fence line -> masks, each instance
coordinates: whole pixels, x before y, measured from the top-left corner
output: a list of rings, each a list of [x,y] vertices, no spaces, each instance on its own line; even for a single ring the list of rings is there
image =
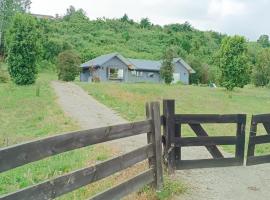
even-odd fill
[[[159,191],[162,187],[162,180],[161,145],[161,124],[159,106],[159,102],[154,102],[148,105],[150,116],[151,117],[143,121],[125,124],[69,133],[50,137],[5,148],[0,149],[0,172],[6,171],[23,165],[65,152],[96,144],[144,133],[148,133],[150,139],[147,145],[130,152],[111,159],[94,166],[87,167],[29,187],[4,196],[0,197],[1,200],[6,200],[53,199],[67,193],[89,184],[107,177],[111,175],[134,165],[146,159],[150,159],[153,161],[148,170],[123,183],[96,196],[94,199],[108,199],[108,191],[111,192],[109,199],[116,199],[120,196],[126,195],[137,190],[146,184],[153,183],[153,186]]]

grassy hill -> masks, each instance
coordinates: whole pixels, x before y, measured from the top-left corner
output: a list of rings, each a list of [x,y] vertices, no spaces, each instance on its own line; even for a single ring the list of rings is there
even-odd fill
[[[82,62],[92,59],[103,54],[118,52],[126,57],[148,59],[162,59],[165,49],[170,47],[174,48],[176,56],[182,57],[198,72],[195,76],[200,76],[201,82],[207,82],[211,79],[214,80],[216,75],[216,67],[214,63],[214,56],[220,46],[223,35],[219,33],[211,31],[201,31],[194,28],[189,23],[167,25],[163,27],[149,23],[146,27],[129,19],[107,19],[103,18],[94,20],[90,20],[79,11],[75,12],[62,18],[54,20],[41,20],[39,24],[39,29],[43,34],[42,45],[43,47],[40,65],[43,68],[50,67],[50,62],[54,63],[57,55],[62,51],[68,49],[74,49],[80,54]],[[207,74],[202,78],[203,74]]]

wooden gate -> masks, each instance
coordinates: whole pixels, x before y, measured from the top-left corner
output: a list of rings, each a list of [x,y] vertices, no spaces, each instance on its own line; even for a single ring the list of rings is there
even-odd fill
[[[244,161],[245,133],[246,115],[242,114],[224,115],[200,114],[175,114],[175,100],[164,100],[163,107],[164,119],[163,117],[164,131],[163,137],[164,145],[164,156],[167,161],[169,171],[171,172],[175,169],[185,169],[200,168],[217,167],[238,166],[243,165]],[[210,137],[201,124],[214,124],[236,124],[236,136],[220,136]],[[182,160],[181,155],[181,148],[190,146],[205,146],[213,158],[213,159]],[[217,147],[217,145],[235,145],[235,156],[232,158],[224,158],[223,154]],[[183,124],[188,124],[197,136],[198,137],[182,137],[181,128]]]
[[[269,163],[270,161],[270,153],[269,155],[265,155],[255,156],[255,149],[256,145],[270,143],[270,114],[264,114],[262,115],[256,115],[252,116],[251,122],[250,133],[248,149],[247,157],[247,161],[246,165],[254,165],[258,164]],[[257,135],[257,128],[258,124],[262,124],[267,134],[261,135]]]

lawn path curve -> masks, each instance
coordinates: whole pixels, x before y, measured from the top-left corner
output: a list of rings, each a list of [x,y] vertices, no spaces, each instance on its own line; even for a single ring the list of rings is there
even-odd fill
[[[248,167],[235,167],[208,169],[185,170],[176,172],[174,177],[183,182],[187,188],[187,192],[183,195],[173,198],[177,200],[206,200],[210,199],[217,200],[251,200],[255,199],[266,200],[270,199],[270,164],[263,165],[260,165]],[[79,123],[82,129],[96,128],[104,126],[113,125],[121,123],[126,123],[127,121],[118,115],[116,112],[102,104],[89,95],[81,88],[77,84],[54,81],[53,80],[52,85],[58,97],[58,102],[66,114],[71,117]],[[110,142],[109,144],[117,148],[122,152],[127,152],[146,144],[146,134]],[[209,157],[209,155],[205,148],[196,147],[194,148],[183,148],[182,153],[184,159],[199,158],[204,158]]]

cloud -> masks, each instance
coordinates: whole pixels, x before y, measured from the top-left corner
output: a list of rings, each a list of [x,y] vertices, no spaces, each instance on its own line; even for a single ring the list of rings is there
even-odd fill
[[[198,0],[194,1],[188,0],[45,0],[32,0],[32,12],[43,14],[64,14],[68,5],[73,5],[77,8],[81,8],[85,10],[90,18],[94,19],[98,17],[119,18],[125,13],[127,13],[129,17],[138,21],[143,17],[148,17],[154,23],[162,25],[170,23],[181,23],[188,21],[195,27],[204,30],[208,30],[210,29],[233,35],[238,34],[244,35],[249,38],[255,40],[262,34],[270,34],[270,26],[267,25],[270,14],[269,10],[270,4],[270,0]]]

